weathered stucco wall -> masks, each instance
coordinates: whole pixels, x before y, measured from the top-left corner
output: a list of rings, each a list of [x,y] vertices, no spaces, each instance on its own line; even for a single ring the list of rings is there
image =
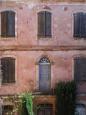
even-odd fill
[[[60,81],[65,81],[70,80],[74,78],[74,65],[73,61],[74,57],[86,55],[86,51],[37,51],[39,52],[35,51],[3,51],[5,52],[0,52],[0,56],[10,56],[15,57],[16,61],[16,83],[12,84],[5,84],[0,86],[0,94],[4,94],[2,95],[9,94],[13,94],[22,92],[27,91],[32,91],[37,90],[38,86],[39,73],[38,64],[38,60],[44,55],[45,55],[49,58],[52,63],[51,64],[51,86],[52,88],[56,86],[54,85]],[[81,84],[85,86],[84,87],[83,91],[85,91],[86,87],[86,85],[85,84]]]
[[[12,10],[16,12],[16,19],[15,17],[16,23],[15,27],[16,29],[16,37],[14,38],[1,38],[0,36],[0,57],[7,56],[15,57],[16,61],[16,83],[14,84],[9,84],[1,85],[0,88],[0,95],[20,93],[21,92],[28,90],[28,91],[35,90],[38,88],[38,67],[37,63],[40,58],[45,55],[53,62],[51,65],[51,87],[54,88],[56,83],[62,80],[70,80],[74,78],[74,70],[73,61],[74,57],[86,55],[86,50],[79,50],[86,46],[86,43],[84,39],[78,40],[76,40],[73,36],[73,13],[80,12],[85,12],[86,8],[86,4],[81,3],[83,4],[77,3],[79,4],[59,3],[60,4],[54,3],[55,4],[47,3],[33,3],[29,4],[10,2],[12,3],[1,3],[0,6],[0,12],[4,10]],[[44,39],[46,38],[38,38],[37,33],[38,24],[37,17],[37,13],[43,10],[47,10],[51,12],[52,14],[52,38]],[[83,90],[85,90],[86,85],[85,84]]]
[[[73,14],[79,12],[85,12],[86,6],[86,4],[79,4],[81,3],[75,4],[69,4],[65,3],[59,4],[52,4],[40,3],[34,4],[36,3],[30,4],[14,4],[8,3],[10,4],[5,4],[1,5],[0,3],[0,12],[4,10],[12,10],[16,12],[16,26],[15,24],[16,32],[16,37],[14,38],[10,38],[6,39],[4,38],[0,38],[0,46],[8,46],[12,47],[16,45],[27,45],[28,47],[33,46],[85,46],[86,44],[85,40],[83,39],[79,40],[75,40],[77,39],[73,37],[73,28],[74,19]],[[52,14],[52,38],[42,39],[38,38],[38,30],[37,32],[38,24],[38,20],[37,13],[43,10],[47,10],[51,12]],[[46,6],[48,6],[48,9],[46,9]]]

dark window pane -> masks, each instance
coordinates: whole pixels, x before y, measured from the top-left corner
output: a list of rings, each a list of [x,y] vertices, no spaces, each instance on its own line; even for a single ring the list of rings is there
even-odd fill
[[[15,82],[15,59],[14,58],[6,57],[8,58],[3,58],[2,57],[1,62],[2,76],[2,83],[8,83]]]

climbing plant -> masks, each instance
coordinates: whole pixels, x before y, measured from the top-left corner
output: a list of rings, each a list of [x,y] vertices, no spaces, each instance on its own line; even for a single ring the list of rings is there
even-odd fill
[[[30,115],[34,115],[33,108],[33,101],[34,95],[33,97],[32,93],[26,92],[19,95],[13,96],[8,96],[1,98],[5,101],[9,101],[13,103],[14,105],[14,107],[12,111],[5,113],[8,115],[12,115],[17,112],[18,112],[19,115],[24,115],[23,109],[24,107],[27,111],[27,114]]]
[[[33,101],[34,95],[33,97],[32,93],[24,93],[20,96],[22,103],[22,105],[25,105],[28,113],[28,115],[34,115],[33,108]]]
[[[68,82],[61,82],[56,85],[56,91],[55,89],[56,93],[56,110],[57,110],[56,114],[59,115],[74,115],[75,111],[76,96],[76,85],[74,81],[70,81]]]

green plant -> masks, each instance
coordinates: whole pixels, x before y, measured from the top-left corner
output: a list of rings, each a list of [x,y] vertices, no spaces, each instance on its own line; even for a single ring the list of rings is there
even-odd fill
[[[33,101],[34,95],[33,97],[32,93],[23,93],[23,95],[22,93],[20,97],[22,100],[22,106],[25,105],[28,113],[28,115],[34,115],[33,108]]]
[[[56,111],[57,115],[74,115],[75,109],[76,94],[76,85],[74,81],[70,81],[68,82],[61,82],[56,85],[56,91],[55,89],[56,93],[56,103],[57,113]]]

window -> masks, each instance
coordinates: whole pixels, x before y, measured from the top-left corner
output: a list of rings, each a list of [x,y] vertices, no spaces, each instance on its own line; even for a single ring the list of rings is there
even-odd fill
[[[74,16],[74,37],[82,38],[86,38],[86,13],[78,12],[80,13],[75,13]]]
[[[39,64],[39,90],[41,91],[48,92],[50,90],[51,78],[51,65],[49,59],[45,57],[44,57],[40,59]]]
[[[4,37],[15,37],[15,12],[11,11],[3,11],[5,12],[1,12],[1,36]]]
[[[76,81],[86,81],[86,58],[82,57],[77,57],[79,58],[75,58],[74,61],[74,76]]]
[[[46,11],[42,11],[38,13],[38,36],[41,37],[51,37],[51,13]]]
[[[53,108],[52,104],[41,104],[39,105],[38,106],[37,115],[52,115],[53,113]]]
[[[2,115],[7,115],[11,114],[13,110],[13,106],[9,105],[4,105],[2,108]]]
[[[77,106],[76,104],[75,115],[86,115],[86,110],[84,105],[82,104],[78,104]]]
[[[10,57],[4,57],[6,58],[2,58],[1,60],[1,64],[2,78],[2,83],[11,83],[15,82],[15,59]]]
[[[80,58],[75,58],[74,61],[74,77],[75,81],[86,81],[86,58],[82,57],[78,57]]]
[[[86,92],[85,88],[84,88],[86,84],[86,58],[84,57],[78,57],[74,59],[74,79],[76,83],[76,87],[77,85],[76,89],[77,87],[76,92],[78,95],[85,94]]]

